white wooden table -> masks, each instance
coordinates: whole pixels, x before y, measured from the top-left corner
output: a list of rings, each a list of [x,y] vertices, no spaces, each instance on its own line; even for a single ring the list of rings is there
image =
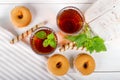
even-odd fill
[[[120,80],[120,64],[118,60],[119,60],[120,55],[114,55],[119,53],[120,49],[119,44],[116,48],[116,45],[120,43],[119,40],[119,39],[115,41],[119,43],[110,44],[107,45],[113,46],[108,49],[110,49],[114,48],[112,53],[109,50],[105,53],[96,54],[92,54],[96,61],[96,65],[97,65],[94,73],[88,76],[83,76],[71,70],[69,73],[64,76],[60,77],[57,77],[52,75],[47,72],[46,61],[47,60],[45,57],[38,55],[33,52],[29,46],[29,42],[27,45],[25,42],[20,42],[14,45],[10,45],[9,42],[10,39],[12,39],[13,35],[17,35],[20,34],[30,28],[34,25],[45,20],[48,20],[49,23],[45,26],[48,26],[52,28],[57,31],[58,31],[58,29],[56,23],[56,16],[59,10],[66,6],[74,6],[78,7],[83,13],[97,0],[58,0],[60,1],[54,0],[25,0],[18,1],[16,0],[0,0],[0,26],[3,28],[0,28],[0,73],[0,80],[49,80],[47,79],[54,80],[99,80]],[[23,5],[29,7],[33,15],[33,18],[31,23],[28,27],[21,29],[19,29],[13,26],[10,20],[10,12],[12,8],[18,5]],[[66,56],[71,56],[80,51],[76,51],[74,54],[74,51],[69,52],[69,51],[62,53]],[[110,57],[108,53],[110,53],[111,56]],[[57,49],[56,52],[58,52]]]

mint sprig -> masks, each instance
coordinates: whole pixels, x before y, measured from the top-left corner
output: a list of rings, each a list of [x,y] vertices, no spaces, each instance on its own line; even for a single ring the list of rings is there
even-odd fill
[[[54,34],[52,33],[48,35],[47,35],[45,31],[40,31],[35,34],[35,35],[37,38],[44,39],[43,43],[43,47],[46,47],[50,45],[51,47],[55,48],[57,43],[56,42]]]
[[[40,31],[35,34],[36,37],[41,39],[45,39],[47,36],[45,31]]]
[[[75,42],[77,47],[79,48],[80,47],[85,47],[87,50],[88,51],[91,53],[93,53],[95,50],[97,52],[106,51],[106,47],[104,43],[104,40],[98,36],[94,36],[92,37],[90,30],[88,25],[85,25],[85,31],[83,33],[73,36],[66,36],[66,39],[71,40],[69,41]]]
[[[50,45],[51,47],[55,48],[57,43],[56,43],[54,34],[52,33],[47,36],[47,39],[44,40],[43,43],[43,47],[46,47]]]

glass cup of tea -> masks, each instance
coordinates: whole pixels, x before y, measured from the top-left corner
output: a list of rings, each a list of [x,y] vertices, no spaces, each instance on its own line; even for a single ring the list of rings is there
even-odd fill
[[[72,6],[67,6],[69,7],[66,7],[60,10],[57,16],[57,24],[60,30],[65,33],[72,34],[77,33],[82,30],[83,26],[85,22],[85,20],[84,16],[81,11],[77,8]]]
[[[34,49],[32,50],[38,54],[45,55],[46,54],[50,54],[55,51],[55,50],[57,46],[57,40],[58,42],[56,34],[53,30],[53,29],[46,27],[41,27],[37,29],[36,29],[31,36],[30,39],[31,48]]]

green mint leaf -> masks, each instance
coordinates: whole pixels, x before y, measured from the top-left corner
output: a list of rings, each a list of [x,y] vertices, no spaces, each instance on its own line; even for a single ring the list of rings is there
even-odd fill
[[[87,50],[92,54],[95,50],[94,51],[94,46],[90,46],[92,47],[88,47]]]
[[[52,33],[48,35],[47,38],[48,39],[54,39],[54,34]]]
[[[53,40],[51,40],[50,45],[51,47],[55,48],[56,46],[56,42],[53,38]]]
[[[105,51],[106,51],[106,46],[105,48],[104,40],[98,36],[94,36],[96,37],[93,37],[94,47],[96,52]]]
[[[105,48],[104,40],[98,36],[96,36],[92,38],[87,40],[84,45],[89,52],[90,50],[90,54],[91,53],[95,51],[97,52],[106,51],[106,46]]]
[[[47,47],[49,44],[49,40],[47,39],[46,38],[43,42],[43,47]]]
[[[88,52],[89,50],[91,54],[93,52],[95,51],[98,52],[102,51],[106,51],[106,46],[105,48],[104,40],[98,36],[92,37],[88,37],[87,34],[83,33],[81,34],[80,34],[76,36],[67,36],[66,38],[71,41],[76,43],[76,44],[78,48],[82,46],[86,48]]]
[[[75,41],[77,38],[77,36],[73,36],[69,35],[65,37],[67,39],[71,41]]]
[[[87,34],[82,34],[78,35],[78,36],[75,41],[77,44],[76,44],[78,48],[82,46],[83,46],[83,45],[87,40],[88,39],[86,35]]]
[[[78,48],[82,46],[83,44],[87,39],[87,38],[86,34],[82,33],[84,34],[80,34],[75,36],[68,36],[65,38],[71,41],[76,42],[76,44]]]
[[[88,51],[91,53],[95,52],[94,51],[98,52],[105,51],[107,50],[105,44],[104,45],[104,40],[98,36],[94,36],[93,38],[88,24],[86,23],[84,26],[83,32],[81,34],[73,36],[67,36],[66,39],[71,40],[69,41],[75,42],[78,48],[81,47],[85,47],[87,50]]]
[[[38,38],[42,39],[46,38],[46,32],[44,31],[40,31],[38,32],[34,35]]]
[[[57,43],[56,43],[54,34],[52,33],[50,34],[46,37],[48,38],[43,41],[43,46],[46,47],[50,45],[51,47],[55,48]]]
[[[86,34],[88,38],[91,38],[92,37],[89,25],[86,23],[85,22],[84,28],[84,32],[82,32]]]
[[[88,38],[88,40],[83,44],[84,48],[85,46],[88,52],[89,50],[91,54],[94,50],[94,47],[92,39]]]

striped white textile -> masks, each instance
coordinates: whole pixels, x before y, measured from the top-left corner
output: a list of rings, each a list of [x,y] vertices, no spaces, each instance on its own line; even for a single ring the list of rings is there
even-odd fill
[[[28,45],[23,42],[19,42],[13,45],[8,42],[14,37],[10,32],[9,32],[1,27],[0,28],[0,80],[57,80],[55,79],[60,80],[72,80],[74,79],[74,75],[72,78],[70,74],[64,75],[66,76],[58,77],[54,76],[50,74],[47,70],[47,66],[46,65],[47,59],[46,57],[35,54],[29,46],[30,45]]]

